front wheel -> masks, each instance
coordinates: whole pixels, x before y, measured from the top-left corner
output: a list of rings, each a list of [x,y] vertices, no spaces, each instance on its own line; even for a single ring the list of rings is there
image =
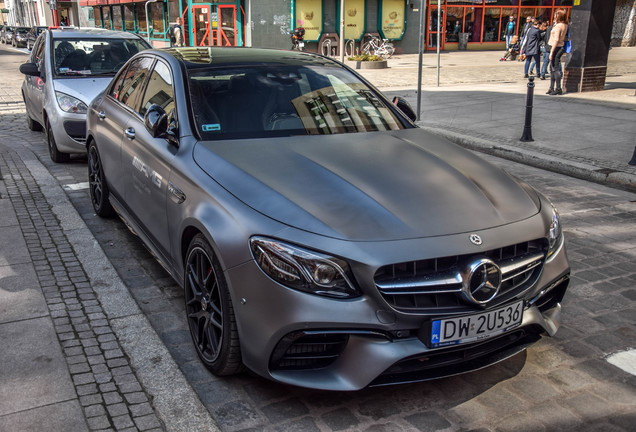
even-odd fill
[[[233,307],[228,288],[218,261],[210,245],[202,234],[197,234],[191,242],[186,256],[184,281],[186,314],[192,339],[201,360],[211,372],[219,376],[230,375],[240,372],[243,368],[237,327]]]
[[[94,141],[90,142],[88,152],[88,166],[89,188],[89,193],[94,210],[97,215],[104,218],[113,216],[115,212],[109,200],[109,191],[99,153]]]
[[[69,154],[67,153],[60,152],[57,147],[55,140],[50,122],[46,120],[46,135],[49,152],[51,158],[55,163],[67,162],[70,158]]]

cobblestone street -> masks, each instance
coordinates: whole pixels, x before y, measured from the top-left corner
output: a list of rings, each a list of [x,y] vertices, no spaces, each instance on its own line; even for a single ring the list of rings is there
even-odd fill
[[[186,325],[182,291],[119,219],[104,220],[94,215],[87,189],[86,158],[76,157],[64,165],[50,161],[43,133],[28,131],[20,92],[21,74],[12,69],[0,91],[0,210],[15,209],[15,217],[0,222],[3,244],[0,250],[0,335],[6,347],[0,354],[0,430],[18,430],[26,411],[42,417],[41,430],[151,430],[294,431],[493,431],[633,431],[636,420],[636,377],[606,361],[609,355],[636,347],[636,194],[489,156],[484,157],[547,194],[562,215],[573,278],[563,303],[562,326],[554,338],[545,338],[525,352],[481,371],[429,382],[367,389],[350,393],[325,392],[280,385],[247,373],[234,377],[216,378],[198,360]],[[34,376],[34,382],[17,385],[8,376]],[[17,306],[14,311],[1,304],[5,301]],[[35,377],[49,386],[38,389]],[[73,419],[73,423],[55,423],[58,419]],[[69,375],[70,386],[62,379]]]

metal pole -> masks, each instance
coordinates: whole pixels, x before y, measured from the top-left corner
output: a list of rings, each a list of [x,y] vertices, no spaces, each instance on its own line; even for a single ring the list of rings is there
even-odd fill
[[[437,22],[437,87],[439,87],[440,83],[440,57],[441,23],[441,0],[438,0],[438,6],[437,13],[438,11]]]
[[[344,63],[344,40],[345,36],[344,31],[344,22],[345,16],[344,12],[345,4],[345,0],[341,0],[340,5],[340,38],[339,43],[340,59],[341,63]]]
[[[527,96],[525,117],[525,121],[523,133],[519,141],[525,142],[529,142],[533,141],[531,127],[532,120],[533,98],[534,87],[535,87],[534,81],[534,77],[529,77],[529,81],[527,85]]]
[[[154,3],[158,1],[159,0],[147,0],[145,4],[146,19],[147,29],[147,39],[148,43],[152,46],[152,44],[150,39],[151,35],[151,30],[149,16],[149,12],[148,7],[150,3]]]
[[[422,73],[423,52],[424,46],[424,35],[425,31],[424,24],[424,17],[426,8],[425,4],[426,4],[425,0],[420,0],[420,29],[419,42],[418,73],[417,96],[417,105],[416,120],[419,121],[420,119],[421,103],[421,95]]]

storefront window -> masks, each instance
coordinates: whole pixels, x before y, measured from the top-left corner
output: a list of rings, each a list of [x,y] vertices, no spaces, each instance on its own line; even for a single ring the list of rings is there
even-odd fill
[[[139,7],[135,8],[135,12],[137,23],[137,28],[139,33],[142,33],[147,34],[147,30],[146,13],[143,3],[140,3],[141,7]]]
[[[553,9],[551,8],[539,8],[538,10],[537,8],[536,16],[540,18],[543,21],[551,22],[551,19]]]
[[[516,27],[518,24],[517,10],[512,8],[502,8],[502,25],[500,31],[500,41],[505,41],[505,28],[507,25],[510,16],[513,16]]]
[[[112,29],[111,23],[110,8],[108,7],[103,7],[102,10],[102,16],[103,28],[110,29]]]
[[[153,32],[152,37],[156,38],[160,38],[164,37],[165,32],[164,11],[164,3],[151,3],[149,8],[151,15],[150,14],[153,28],[152,31]]]
[[[495,42],[499,40],[498,35],[500,34],[501,8],[486,8],[484,18],[484,25],[483,42]]]
[[[539,6],[545,3],[544,2],[543,0],[522,0],[521,2],[521,6]]]
[[[93,8],[94,12],[95,27],[101,28],[102,26],[101,11],[100,7],[95,7]]]
[[[573,5],[573,1],[571,0],[555,0],[555,6],[571,6]]]
[[[464,8],[458,7],[450,7],[447,9],[446,24],[446,36],[445,41],[453,43],[459,41],[459,33],[462,32],[463,21],[464,13]]]
[[[112,21],[113,29],[118,30],[122,30],[122,13],[121,6],[117,5],[113,5],[115,6],[112,6]]]
[[[123,6],[124,18],[124,30],[126,31],[133,32],[135,31],[134,20],[134,6],[131,2],[131,4],[126,4]]]

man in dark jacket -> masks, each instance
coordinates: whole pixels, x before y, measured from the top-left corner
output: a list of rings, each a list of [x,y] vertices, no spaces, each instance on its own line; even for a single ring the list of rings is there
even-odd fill
[[[541,32],[539,28],[540,22],[538,18],[532,27],[528,30],[525,41],[525,45],[523,51],[526,55],[526,60],[524,72],[525,73],[524,78],[528,78],[528,73],[531,62],[533,58],[536,63],[537,67],[537,72],[539,71],[540,59],[540,52]]]

